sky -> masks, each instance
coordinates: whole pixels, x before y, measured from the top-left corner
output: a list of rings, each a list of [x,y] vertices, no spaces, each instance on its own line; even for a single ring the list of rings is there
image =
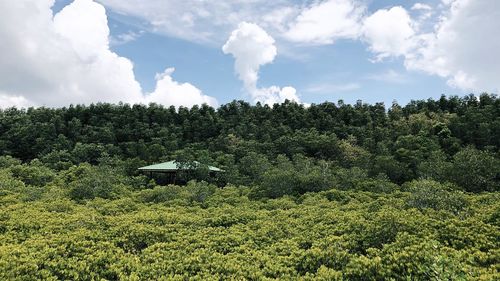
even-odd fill
[[[439,98],[442,94],[462,96],[471,93],[498,93],[500,86],[500,0],[289,0],[147,0],[0,0],[0,108],[40,106],[59,107],[100,102],[151,103],[188,107],[205,103],[215,107],[236,99],[269,104],[280,103],[287,99],[306,105],[327,101],[353,103],[359,100],[369,103],[382,102],[389,106],[394,100],[403,105],[415,99]]]

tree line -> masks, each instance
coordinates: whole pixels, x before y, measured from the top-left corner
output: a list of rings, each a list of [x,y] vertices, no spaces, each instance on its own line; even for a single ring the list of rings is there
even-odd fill
[[[300,194],[310,190],[321,190],[334,184],[349,186],[344,180],[352,177],[385,180],[398,184],[421,178],[454,183],[461,189],[472,192],[499,190],[500,101],[496,95],[483,94],[478,97],[471,95],[460,98],[455,96],[416,101],[400,107],[395,101],[388,109],[381,103],[370,105],[358,101],[355,105],[327,102],[306,107],[290,101],[272,106],[236,101],[223,105],[217,109],[205,105],[188,108],[165,107],[155,104],[145,105],[111,104],[73,105],[63,108],[37,108],[21,109],[11,108],[0,111],[0,150],[2,155],[9,155],[26,163],[36,158],[49,167],[61,170],[80,163],[98,164],[105,159],[119,161],[129,175],[137,175],[136,167],[165,160],[180,159],[184,161],[195,160],[220,167],[227,171],[224,181],[236,184],[272,186],[281,182],[293,194]],[[284,191],[275,190],[263,192],[268,195],[279,196]]]

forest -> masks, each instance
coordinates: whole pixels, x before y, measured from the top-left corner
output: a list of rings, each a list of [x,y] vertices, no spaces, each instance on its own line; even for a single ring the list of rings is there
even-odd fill
[[[0,280],[377,280],[500,280],[500,98],[486,93],[479,96],[442,96],[438,99],[412,101],[404,106],[395,102],[387,107],[383,104],[328,102],[307,106],[289,101],[272,106],[236,101],[214,108],[207,105],[175,108],[156,105],[105,104],[77,105],[61,108],[0,109]],[[182,162],[196,161],[221,168],[225,171],[212,178],[203,166],[182,175],[188,185],[162,185],[139,171],[139,167],[171,160]]]

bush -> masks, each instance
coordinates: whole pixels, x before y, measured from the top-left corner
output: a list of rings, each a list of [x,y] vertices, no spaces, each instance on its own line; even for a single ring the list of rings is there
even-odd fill
[[[217,188],[216,186],[203,182],[190,181],[186,186],[169,185],[167,186],[158,186],[152,189],[146,190],[141,191],[138,196],[140,201],[148,203],[159,203],[172,201],[177,200],[181,201],[185,203],[205,203],[208,198],[214,194]]]
[[[63,170],[67,169],[72,166],[74,161],[73,160],[72,154],[66,150],[60,150],[56,151],[52,151],[42,156],[40,159],[44,164],[45,165],[55,170]]]
[[[98,212],[103,215],[114,216],[123,214],[127,214],[138,210],[138,203],[131,198],[126,197],[115,200],[111,200],[99,198],[95,198],[95,199],[89,202],[85,205],[94,209]]]
[[[50,212],[63,213],[67,213],[73,210],[74,208],[75,203],[72,201],[65,198],[55,200],[46,205],[46,210]]]
[[[28,164],[19,165],[13,166],[10,168],[12,175],[25,183],[25,184],[35,186],[41,187],[52,181],[54,179],[55,175],[54,171],[44,166],[42,166],[40,162],[36,161],[32,161],[32,163],[28,165]]]
[[[126,195],[128,188],[121,184],[117,184],[110,180],[106,178],[100,177],[95,178],[84,178],[80,180],[74,182],[70,184],[70,188],[69,195],[72,200],[80,201],[88,199],[93,199],[97,197],[107,199],[116,199],[122,196]]]
[[[190,194],[189,198],[190,202],[204,203],[210,196],[214,194],[217,188],[215,185],[208,184],[207,182],[202,182],[190,181],[185,188],[186,188],[186,191]]]
[[[364,180],[357,183],[355,189],[361,191],[365,191],[377,193],[391,193],[396,191],[400,188],[395,184],[385,179],[366,179],[368,180]]]
[[[411,193],[406,202],[409,207],[421,210],[427,209],[444,210],[457,214],[462,212],[469,206],[469,202],[464,194],[456,190],[452,185],[444,184],[431,180],[416,180],[404,185],[405,189]]]
[[[500,160],[494,157],[492,153],[486,151],[482,151],[469,147],[457,153],[453,158],[453,163],[448,173],[448,180],[462,187],[467,191],[472,192],[495,191],[500,191]]]
[[[12,166],[20,165],[22,162],[19,160],[8,155],[6,156],[0,156],[0,168],[8,168]]]
[[[0,170],[0,190],[8,191],[13,192],[21,192],[25,188],[25,184],[21,180],[17,179],[12,176],[12,172],[8,169],[2,169],[4,170]]]
[[[357,167],[352,168],[348,169],[341,168],[335,171],[335,177],[338,183],[338,188],[342,190],[354,190],[359,183],[368,179],[369,179],[368,175],[366,171]]]
[[[127,195],[130,189],[126,184],[126,178],[121,175],[114,169],[104,166],[91,166],[87,164],[83,164],[79,166],[73,167],[64,173],[62,177],[63,181],[69,186],[69,197],[73,200],[79,201],[96,198],[97,197],[107,199],[115,199]]]
[[[146,190],[141,191],[138,196],[141,201],[147,203],[161,203],[179,199],[180,200],[187,200],[190,195],[186,188],[181,186],[173,185],[166,186],[158,186],[152,189]]]
[[[334,176],[331,170],[329,163],[322,161],[316,163],[311,159],[303,157],[298,157],[292,162],[285,157],[280,155],[277,160],[277,164],[275,168],[270,169],[263,174],[261,183],[254,191],[253,196],[259,198],[263,197],[276,198],[286,195],[298,196],[307,192],[316,192],[326,190],[331,188],[335,185]]]

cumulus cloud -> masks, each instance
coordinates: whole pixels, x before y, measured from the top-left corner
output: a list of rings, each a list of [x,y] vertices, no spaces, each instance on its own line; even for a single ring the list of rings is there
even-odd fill
[[[301,12],[294,22],[290,24],[290,29],[285,33],[285,37],[291,41],[316,44],[330,44],[339,39],[356,39],[360,35],[361,27],[361,20],[365,11],[365,7],[356,1],[352,0],[330,0],[322,2],[316,3]]]
[[[380,9],[365,19],[363,25],[363,34],[364,40],[368,42],[370,50],[377,54],[377,59],[382,59],[391,56],[398,56],[406,54],[413,46],[415,33],[412,20],[406,10],[399,6],[397,6],[390,9]]]
[[[277,49],[274,44],[274,39],[265,31],[257,25],[252,23],[242,22],[238,26],[231,34],[227,42],[223,45],[222,49],[225,54],[231,54],[235,59],[235,70],[240,80],[242,80],[245,88],[255,102],[261,102],[269,104],[279,103],[287,99],[299,102],[299,99],[294,88],[288,87],[280,88],[276,86],[272,86],[268,88],[257,88],[258,75],[260,67],[266,64],[273,62],[277,54]]]
[[[391,57],[404,58],[407,69],[424,71],[430,74],[445,77],[450,85],[464,89],[487,90],[499,89],[496,82],[499,71],[496,67],[498,60],[498,40],[500,1],[482,0],[442,0],[435,7],[423,2],[417,2],[407,10],[398,6],[381,9],[369,14],[364,0],[306,0],[301,2],[286,0],[269,1],[265,0],[239,1],[228,0],[212,1],[188,0],[184,1],[166,0],[99,0],[104,4],[118,12],[137,17],[149,23],[150,29],[167,35],[197,42],[214,42],[221,45],[226,38],[221,36],[232,30],[242,21],[257,23],[289,49],[289,42],[300,44],[332,44],[341,39],[359,39],[367,44],[369,50],[375,55],[376,61]]]
[[[500,29],[500,1],[488,1],[456,0],[445,2],[449,5],[449,10],[444,12],[436,26],[434,32],[418,35],[419,46],[413,51],[406,55],[405,65],[410,69],[423,71],[446,78],[449,85],[466,90],[499,92],[500,86],[500,81],[497,77],[500,73],[500,38],[496,35]]]
[[[260,67],[273,61],[277,54],[277,49],[274,44],[275,42],[273,38],[265,31],[257,25],[252,23],[242,22],[231,34],[227,42],[223,45],[222,49],[225,54],[232,54],[235,59],[235,69],[240,79],[244,82],[245,86],[249,89],[255,88],[258,78],[258,72]]]
[[[235,59],[235,71],[253,100],[272,103],[286,99],[299,100],[295,89],[291,87],[278,87],[258,88],[259,68],[273,62],[277,54],[275,38],[288,49],[291,42],[301,44],[332,44],[341,39],[362,40],[378,62],[390,57],[402,58],[407,69],[420,71],[445,78],[450,86],[473,91],[498,91],[500,84],[498,77],[500,70],[500,39],[496,35],[500,29],[500,2],[483,0],[442,0],[435,8],[423,3],[417,3],[407,10],[399,6],[381,9],[369,14],[362,0],[307,0],[301,5],[294,1],[282,0],[273,1],[261,0],[244,1],[222,0],[218,1],[132,0],[99,0],[99,4],[91,0],[76,0],[54,16],[51,9],[55,0],[0,1],[0,107],[37,105],[60,106],[72,103],[88,103],[97,101],[138,103],[157,102],[168,105],[217,104],[216,100],[189,83],[174,81],[172,68],[157,76],[157,85],[152,93],[144,93],[135,78],[132,61],[113,52],[109,45],[136,39],[141,33],[126,33],[110,38],[106,12],[102,4],[116,12],[137,17],[147,22],[147,30],[200,43],[212,42],[219,46],[227,39],[226,35],[234,30],[223,48],[224,53],[233,55]]]
[[[363,35],[364,40],[369,44],[369,50],[373,52],[378,60],[393,56],[402,56],[407,70],[417,70],[445,78],[449,86],[468,91],[483,91],[498,92],[500,85],[498,78],[500,71],[500,40],[498,36],[492,36],[500,30],[500,2],[496,1],[449,0],[443,2],[441,13],[436,18],[436,22],[430,32],[424,32],[419,29],[424,20],[429,19],[430,15],[426,14],[414,20],[403,7],[396,7],[378,10],[364,20]],[[413,10],[426,11],[431,11],[433,7],[417,3],[412,8]]]
[[[300,103],[300,99],[297,95],[296,89],[290,86],[288,86],[281,88],[277,86],[272,86],[267,88],[261,88],[255,89],[252,93],[253,98],[255,102],[260,102],[264,104],[272,105],[276,103],[282,103],[286,100],[292,101]]]
[[[0,1],[0,10],[3,14],[0,18],[0,62],[0,106],[63,106],[71,103],[116,102],[142,103],[147,101],[133,73],[133,63],[128,59],[120,56],[109,49],[109,30],[106,13],[103,6],[91,0],[76,0],[54,16],[51,9],[55,0],[17,0],[17,1]],[[187,87],[180,87],[175,95],[186,95],[182,91]],[[187,106],[195,104],[185,99]],[[193,95],[190,90],[187,95]],[[204,97],[200,90],[200,97]]]
[[[154,32],[199,43],[220,44],[225,40],[224,34],[231,31],[241,22],[255,22],[272,34],[298,43],[319,44],[328,44],[338,39],[347,38],[351,39],[358,38],[361,26],[361,20],[366,9],[363,0],[306,0],[302,5],[296,1],[284,0],[269,1],[265,0],[240,1],[230,0],[205,1],[193,0],[178,1],[174,0],[99,0],[103,4],[117,12],[138,18],[147,23],[145,27]]]
[[[180,83],[173,80],[171,76],[175,69],[173,68],[168,68],[162,73],[156,75],[157,84],[154,91],[146,96],[146,101],[155,103],[173,105],[177,107],[180,106],[184,106],[187,104],[203,104],[205,103],[213,106],[217,106],[217,100],[212,97],[204,95],[202,93],[198,88],[188,83]],[[182,93],[181,95],[177,93]]]

